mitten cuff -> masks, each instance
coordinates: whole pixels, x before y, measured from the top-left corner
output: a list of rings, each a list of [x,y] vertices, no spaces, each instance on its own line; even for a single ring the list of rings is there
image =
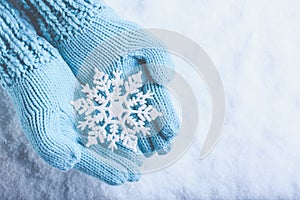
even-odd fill
[[[4,86],[8,86],[12,84],[20,78],[24,77],[30,71],[36,68],[42,64],[49,62],[52,56],[55,56],[55,54],[48,43],[38,37],[34,32],[34,31],[27,28],[24,23],[19,23],[21,19],[18,12],[11,7],[8,3],[1,1],[0,6],[1,11],[0,14],[0,50],[1,48],[0,57],[0,83]]]
[[[106,7],[104,3],[100,0],[95,1],[91,0],[18,0],[18,5],[30,15],[33,22],[38,31],[42,35],[52,44],[57,47],[62,40],[67,40],[69,35],[73,36],[81,32],[83,27],[89,23],[89,21]]]

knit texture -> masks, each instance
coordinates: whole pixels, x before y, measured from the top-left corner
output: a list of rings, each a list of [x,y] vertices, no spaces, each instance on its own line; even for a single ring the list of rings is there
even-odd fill
[[[0,81],[14,102],[18,116],[25,134],[35,150],[42,159],[52,166],[62,170],[67,170],[73,168],[77,169],[87,174],[91,175],[112,185],[117,185],[129,181],[135,181],[139,179],[138,169],[142,163],[140,156],[125,148],[121,147],[114,153],[101,146],[93,147],[96,149],[86,149],[76,128],[77,119],[70,102],[73,98],[79,85],[77,80],[68,66],[58,53],[45,39],[41,38],[20,18],[19,14],[7,3],[0,1],[0,44],[1,48],[0,65]]]
[[[155,100],[147,102],[163,112],[163,117],[159,118],[155,123],[148,125],[152,127],[151,137],[141,137],[138,142],[140,149],[148,156],[152,155],[156,151],[161,154],[167,153],[170,149],[170,142],[179,130],[179,121],[171,102],[169,94],[164,87],[158,84],[166,83],[171,80],[173,74],[171,69],[173,64],[166,50],[161,43],[148,33],[135,24],[121,19],[108,7],[101,1],[94,2],[93,0],[61,0],[57,1],[49,0],[18,0],[18,6],[27,12],[38,32],[57,48],[62,56],[66,61],[77,78],[83,83],[87,83],[91,81],[95,67],[108,74],[120,69],[126,77],[133,74],[139,69],[143,72],[143,78],[145,82],[150,82],[151,86],[145,86],[144,89],[148,89],[155,93]],[[146,67],[141,67],[141,63],[145,63]]]

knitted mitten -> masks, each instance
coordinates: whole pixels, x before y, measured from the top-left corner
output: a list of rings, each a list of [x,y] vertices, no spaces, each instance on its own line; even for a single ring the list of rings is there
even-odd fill
[[[172,78],[172,74],[168,69],[172,67],[172,63],[166,50],[161,43],[147,33],[138,26],[132,23],[121,19],[108,7],[101,1],[94,2],[93,0],[17,0],[18,6],[27,13],[38,32],[57,48],[62,56],[68,64],[75,75],[82,83],[90,82],[95,67],[108,74],[119,69],[125,76],[131,75],[141,70],[144,82],[153,82],[144,86],[143,91],[149,90],[155,94],[153,100],[146,102],[156,108],[164,114],[153,123],[149,124],[151,128],[151,137],[139,137],[138,144],[144,155],[151,155],[156,151],[160,154],[166,154],[170,149],[170,140],[177,134],[179,127],[179,121],[173,107],[168,93],[165,88],[160,85],[166,83]],[[139,67],[141,64],[146,64],[146,67]]]
[[[142,164],[137,155],[125,148],[119,148],[117,152],[113,153],[105,148],[97,150],[101,154],[96,154],[91,150],[87,149],[81,144],[79,136],[76,129],[76,115],[70,103],[76,90],[79,85],[71,70],[56,50],[45,40],[37,36],[36,34],[25,22],[21,21],[19,14],[8,4],[0,1],[0,82],[6,90],[13,101],[24,132],[35,150],[41,158],[54,167],[63,170],[67,170],[73,167],[85,173],[93,176],[113,185],[121,184],[126,181],[134,181],[138,179],[137,169]]]

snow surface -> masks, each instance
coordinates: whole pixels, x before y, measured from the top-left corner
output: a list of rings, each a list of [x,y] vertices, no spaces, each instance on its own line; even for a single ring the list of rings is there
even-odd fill
[[[45,164],[34,152],[20,128],[11,102],[1,88],[0,93],[0,199],[135,199],[280,199],[300,199],[300,193],[300,127],[300,83],[299,79],[300,71],[300,27],[299,1],[259,0],[182,0],[145,0],[137,1],[107,0],[108,4],[115,8],[122,17],[136,22],[146,27],[155,27],[173,30],[186,35],[194,40],[205,49],[216,65],[223,80],[227,101],[226,117],[222,137],[211,155],[203,160],[199,160],[200,146],[207,131],[211,114],[209,94],[203,84],[199,86],[201,118],[200,135],[191,148],[180,160],[170,167],[155,173],[144,175],[138,183],[127,183],[121,186],[113,187],[73,170],[66,172],[59,171]]]

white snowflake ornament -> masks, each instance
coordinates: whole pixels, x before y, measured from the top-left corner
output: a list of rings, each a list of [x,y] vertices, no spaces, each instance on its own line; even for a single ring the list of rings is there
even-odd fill
[[[152,106],[147,104],[147,99],[153,99],[153,93],[148,91],[145,93],[139,89],[143,86],[141,77],[142,72],[129,76],[126,81],[121,78],[121,72],[113,72],[114,78],[110,79],[108,75],[95,68],[95,73],[92,86],[91,87],[87,84],[82,86],[82,92],[85,93],[85,98],[81,98],[71,103],[78,114],[84,116],[84,120],[79,122],[77,127],[83,131],[87,131],[88,137],[87,147],[100,143],[109,142],[108,148],[112,150],[118,149],[117,148],[116,142],[122,141],[122,145],[137,152],[137,134],[141,133],[144,136],[150,135],[150,128],[146,126],[146,122],[150,122],[163,115]]]

